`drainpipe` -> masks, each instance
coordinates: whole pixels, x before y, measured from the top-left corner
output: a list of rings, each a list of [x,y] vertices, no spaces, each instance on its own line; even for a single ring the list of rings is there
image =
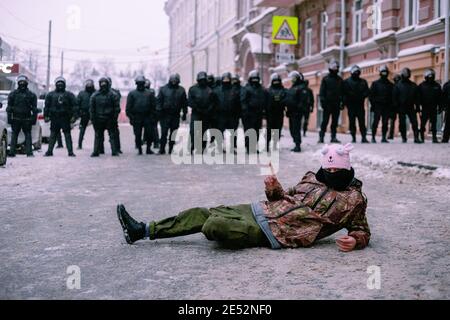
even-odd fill
[[[195,48],[197,45],[197,35],[198,17],[197,19],[198,13],[198,0],[194,0],[194,37],[193,42],[191,48],[191,60],[192,83],[196,83],[195,66],[195,58],[194,54]]]
[[[341,0],[341,28],[340,49],[340,69],[342,74],[345,68],[344,63],[345,46],[346,36],[346,5],[345,0]]]
[[[444,83],[447,83],[449,80],[449,67],[450,69],[449,62],[449,53],[450,47],[449,49],[450,43],[450,38],[449,40],[450,34],[450,27],[449,6],[450,0],[446,0],[445,2],[444,0],[445,23],[445,62],[444,79]]]

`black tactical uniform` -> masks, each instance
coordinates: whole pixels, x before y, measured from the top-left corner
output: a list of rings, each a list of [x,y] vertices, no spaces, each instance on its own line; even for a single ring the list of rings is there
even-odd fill
[[[85,89],[79,93],[77,97],[78,113],[78,117],[80,117],[79,136],[78,145],[78,149],[82,149],[82,146],[85,133],[90,120],[90,115],[89,111],[90,103],[90,99],[92,95],[95,91],[95,88],[93,80],[87,80],[85,84]]]
[[[120,112],[120,106],[116,94],[114,94],[110,88],[109,82],[107,78],[101,78],[99,82],[100,90],[94,93],[91,98],[90,107],[90,115],[95,131],[95,135],[94,150],[91,156],[94,157],[98,157],[100,153],[100,145],[104,140],[104,131],[107,130],[109,135],[112,153],[113,156],[118,156],[119,154],[117,147],[116,135],[117,129],[117,119]]]
[[[270,152],[270,143],[273,139],[274,143],[273,148],[275,149],[280,139],[281,133],[283,126],[285,112],[286,106],[286,90],[283,85],[281,77],[277,74],[273,74],[271,77],[271,85],[268,90],[269,98],[269,102],[267,106],[266,114],[267,120],[267,151]]]
[[[129,119],[132,126],[133,126],[135,138],[135,145],[139,152],[139,155],[142,155],[142,138],[143,130],[146,135],[147,146],[146,154],[153,154],[151,148],[153,141],[153,125],[156,120],[156,99],[154,91],[145,88],[145,78],[142,76],[138,76],[135,81],[137,89],[132,91],[128,94],[126,108],[126,114]]]
[[[179,129],[180,123],[180,114],[182,111],[182,120],[186,122],[187,116],[187,98],[185,89],[180,84],[180,77],[177,73],[170,76],[168,84],[161,88],[158,95],[158,102],[157,106],[158,116],[160,120],[161,126],[160,154],[165,154],[167,142],[169,136],[169,153],[172,153],[175,142],[171,139],[174,132]]]
[[[22,130],[26,138],[25,139],[26,156],[33,157],[32,144],[32,136],[31,134],[32,126],[36,124],[38,111],[37,108],[37,96],[28,89],[28,77],[21,75],[17,78],[18,88],[9,94],[8,99],[8,106],[6,110],[8,117],[8,122],[11,126],[12,132],[10,152],[10,157],[15,157],[18,136]]]
[[[159,149],[160,147],[160,137],[158,127],[159,120],[158,115],[154,116],[156,117],[155,120],[152,125],[153,141],[153,146],[155,149]],[[154,93],[156,97],[156,92],[151,87],[151,81],[147,79],[146,78],[145,87],[145,88],[154,92]],[[144,132],[144,137],[143,144],[145,144],[146,143],[145,138],[146,134]]]
[[[362,136],[362,143],[368,143],[367,136],[366,118],[365,105],[365,101],[369,94],[370,93],[367,81],[361,78],[361,69],[357,66],[353,66],[351,72],[351,77],[344,81],[344,104],[348,109],[350,131],[353,139],[353,143],[356,143],[356,119],[358,119],[359,128]]]
[[[441,108],[442,98],[442,90],[440,84],[435,81],[435,71],[430,69],[425,72],[425,80],[419,86],[419,100],[421,107],[422,114],[421,117],[421,128],[420,132],[422,141],[425,141],[425,136],[426,126],[429,120],[431,124],[431,129],[433,137],[433,143],[438,143],[437,132],[437,119],[438,113]]]
[[[307,80],[305,80],[305,85],[308,92],[309,98],[308,103],[309,101],[309,109],[308,107],[309,112],[306,113],[305,116],[303,127],[303,134],[305,138],[309,127],[309,121],[310,115],[314,112],[315,100],[314,94],[313,90],[309,87],[309,81]]]
[[[195,151],[199,153],[203,153],[208,143],[204,139],[205,132],[210,128],[210,125],[212,114],[217,104],[217,97],[212,89],[208,85],[206,72],[200,72],[197,76],[197,84],[193,86],[189,89],[188,100],[188,104],[192,111],[190,129],[190,145],[191,153]],[[201,129],[195,126],[196,121],[201,123]],[[196,141],[202,145],[202,150],[198,150],[200,146],[196,144]]]
[[[394,86],[393,93],[393,102],[394,106],[399,112],[400,132],[401,132],[403,143],[407,143],[407,138],[406,117],[408,116],[414,132],[414,143],[422,143],[419,137],[419,131],[417,117],[417,113],[420,112],[420,107],[418,86],[410,80],[411,72],[407,67],[406,69],[402,70],[402,79]]]
[[[372,142],[376,144],[376,140],[377,130],[379,125],[380,119],[382,122],[382,143],[388,143],[387,136],[389,120],[393,112],[392,99],[392,95],[394,84],[388,79],[389,73],[389,69],[385,66],[380,67],[380,79],[373,82],[370,89],[370,93],[369,98],[372,112],[374,113],[374,117],[372,127]]]
[[[77,100],[75,96],[72,92],[66,91],[66,82],[63,77],[59,77],[55,80],[56,90],[47,94],[45,101],[44,116],[46,120],[51,122],[50,128],[51,133],[48,150],[45,156],[49,157],[53,156],[53,151],[56,141],[58,133],[62,130],[65,137],[66,145],[69,157],[74,157],[71,133],[71,124],[75,122],[77,109]]]
[[[330,63],[330,67],[329,68],[330,74],[323,78],[320,90],[320,100],[323,111],[323,118],[321,128],[319,143],[324,143],[324,139],[331,116],[332,120],[331,127],[332,143],[341,143],[337,139],[337,128],[339,121],[340,113],[343,107],[343,79],[338,75],[339,69],[339,64],[335,61]]]
[[[216,110],[217,120],[217,128],[222,134],[222,142],[223,142],[225,130],[233,130],[237,129],[236,120],[236,116],[239,120],[240,102],[240,90],[234,87],[232,83],[232,77],[231,73],[225,73],[222,77],[221,81],[221,85],[216,87],[214,91],[217,97],[218,101]],[[234,143],[236,136],[236,132],[234,131],[232,136],[233,140],[233,145],[231,149],[234,151],[236,147]],[[219,150],[224,149],[223,145],[219,145]]]
[[[213,129],[217,130],[219,129],[218,120],[218,110],[215,108],[218,106],[214,106],[214,109],[212,110],[210,119],[209,123],[210,125],[209,130]],[[213,91],[221,85],[221,81],[219,81],[217,77],[216,78],[213,74],[209,74],[207,79],[208,85]],[[211,135],[210,143],[213,144],[215,141],[215,136]]]
[[[290,132],[295,144],[295,148],[290,151],[297,152],[301,152],[302,134],[302,126],[303,120],[307,113],[309,113],[309,108],[310,104],[309,99],[309,94],[305,84],[303,75],[297,72],[298,71],[294,71],[288,76],[291,78],[292,84],[291,88],[287,90],[286,102],[287,110],[287,114],[289,121]]]
[[[449,143],[450,133],[450,81],[448,81],[445,85],[444,83],[443,92],[443,100],[442,104],[441,111],[445,111],[445,127],[442,142],[445,143]]]
[[[250,72],[247,86],[242,88],[241,95],[242,118],[245,134],[246,132],[245,143],[247,153],[256,152],[259,139],[260,130],[262,125],[263,114],[267,107],[268,101],[268,92],[262,87],[259,72],[255,70]],[[256,135],[256,141],[252,141],[250,146],[250,137],[247,135],[249,130],[253,130]]]
[[[239,97],[240,98],[236,100],[236,104],[233,109],[234,110],[231,116],[230,123],[230,129],[234,131],[233,145],[236,152],[237,148],[237,129],[238,131],[242,110],[240,96],[241,98],[242,88],[241,83],[239,75],[236,74],[232,76],[232,86],[236,93]]]
[[[392,104],[392,111],[390,115],[389,133],[388,140],[392,140],[394,139],[395,129],[396,124],[399,113],[398,108],[393,102]],[[398,74],[396,74],[393,79],[394,81],[394,86],[401,80],[401,76]]]

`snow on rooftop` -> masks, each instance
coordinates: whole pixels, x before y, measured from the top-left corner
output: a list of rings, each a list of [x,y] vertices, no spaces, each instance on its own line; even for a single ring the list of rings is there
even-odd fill
[[[252,53],[257,54],[261,54],[261,52],[264,54],[272,54],[270,47],[271,40],[263,37],[263,41],[261,39],[261,35],[260,35],[256,33],[248,33],[242,38],[242,42],[247,41],[249,42],[251,50]],[[262,42],[263,42],[263,47],[262,49],[261,47]]]
[[[369,60],[356,64],[357,65],[361,68],[365,68],[370,67],[375,65],[379,65],[388,63],[397,60],[396,59],[389,59],[385,59],[381,60],[379,59]],[[352,64],[344,69],[343,71],[348,73],[355,64]]]
[[[433,50],[434,48],[439,47],[434,44],[425,44],[427,45],[418,46],[407,49],[402,50],[398,52],[398,57],[402,57],[424,52]]]

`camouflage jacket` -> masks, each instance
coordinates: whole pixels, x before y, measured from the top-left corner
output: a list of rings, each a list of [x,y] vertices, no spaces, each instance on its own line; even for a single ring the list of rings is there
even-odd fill
[[[365,214],[367,206],[367,198],[362,192],[362,183],[355,178],[346,191],[335,191],[317,180],[314,172],[308,172],[299,184],[285,193],[281,185],[271,190],[266,190],[266,194],[269,201],[258,203],[264,212],[273,235],[282,247],[290,248],[309,247],[316,241],[327,237],[343,229],[347,229],[350,236],[354,237],[357,242],[356,249],[363,249],[368,245],[371,235]]]

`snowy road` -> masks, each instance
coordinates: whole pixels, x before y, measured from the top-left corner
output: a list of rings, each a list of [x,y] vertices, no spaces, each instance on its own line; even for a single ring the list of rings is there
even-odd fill
[[[339,252],[334,242],[336,235],[320,242],[310,249],[273,251],[266,249],[253,249],[238,251],[224,250],[205,240],[202,235],[152,242],[141,242],[134,246],[125,245],[115,214],[116,203],[124,203],[137,218],[144,220],[166,218],[190,207],[246,203],[264,198],[263,178],[258,166],[238,166],[174,165],[169,156],[136,156],[132,146],[132,133],[130,127],[123,127],[121,132],[125,155],[115,160],[109,156],[91,160],[92,128],[88,129],[87,150],[78,151],[76,160],[67,158],[65,151],[57,150],[54,158],[46,159],[39,152],[33,160],[22,157],[10,159],[6,168],[0,169],[0,208],[2,220],[0,227],[0,299],[24,298],[29,299],[343,299],[437,299],[450,298],[450,197],[450,146],[425,144],[357,145],[354,157],[357,175],[364,183],[364,190],[369,199],[368,218],[373,236],[369,249],[348,254]],[[279,178],[285,187],[295,185],[307,170],[318,170],[316,135],[310,133],[301,155],[289,153],[290,141],[287,134],[283,141]],[[79,266],[81,273],[81,289],[69,290],[66,284],[68,266]],[[369,266],[381,267],[381,289],[369,290],[367,284]],[[400,165],[400,161],[436,167],[432,170]],[[350,138],[343,136],[344,143]]]

